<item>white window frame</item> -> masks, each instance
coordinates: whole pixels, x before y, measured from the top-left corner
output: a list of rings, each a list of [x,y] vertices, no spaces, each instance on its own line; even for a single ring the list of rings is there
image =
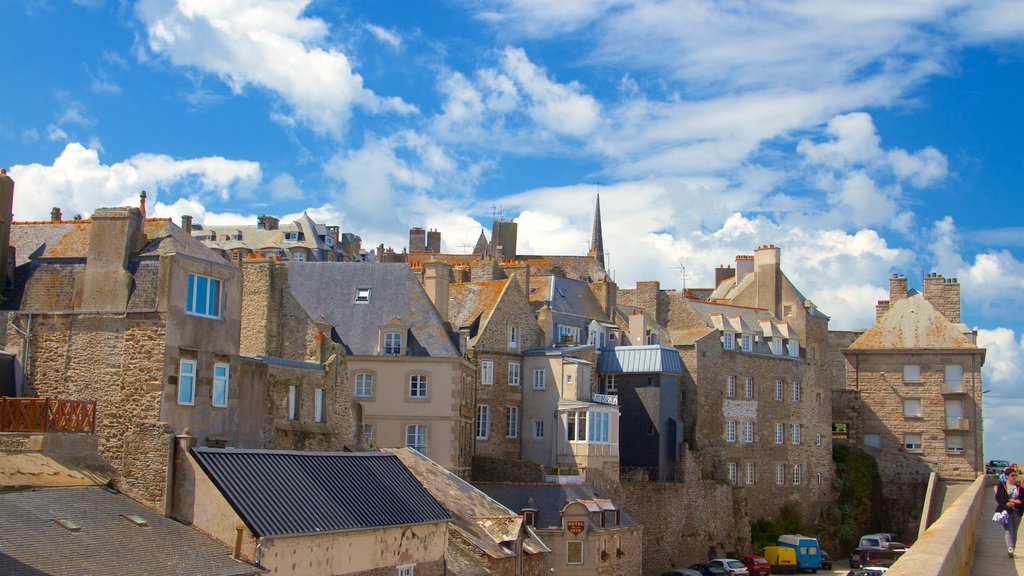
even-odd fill
[[[485,440],[489,439],[490,423],[490,406],[483,404],[478,404],[477,406],[475,424],[475,436],[477,440]]]
[[[802,468],[800,464],[795,464],[792,469],[792,481],[793,485],[800,485],[802,482]]]
[[[741,348],[743,352],[748,352],[752,351],[752,343],[753,339],[751,334],[741,334]]]
[[[542,368],[534,369],[533,371],[532,390],[544,390],[546,387],[546,370]]]
[[[799,382],[791,382],[791,396],[792,402],[797,403],[801,402],[801,386]]]
[[[373,437],[374,429],[374,425],[365,423],[362,425],[363,434],[367,441],[372,441]]]
[[[402,341],[402,335],[397,332],[385,332],[383,335],[383,339],[382,354],[385,356],[398,356],[402,355],[403,342]]]
[[[801,426],[798,422],[794,424],[791,424],[791,441],[792,445],[800,445],[801,441]]]
[[[618,388],[617,383],[617,374],[608,374],[604,376],[605,382],[605,393],[608,395],[617,395]]]
[[[782,340],[776,337],[772,337],[770,344],[770,348],[773,355],[782,355]]]
[[[904,417],[920,418],[923,414],[922,400],[919,398],[907,398],[903,400],[903,413]]]
[[[945,443],[946,453],[951,454],[963,454],[965,451],[965,446],[964,435],[954,434],[947,434],[946,436]],[[952,440],[960,445],[958,446],[951,446],[950,441]]]
[[[744,399],[753,399],[754,389],[753,377],[747,376],[749,377],[745,377],[744,386]]]
[[[354,302],[362,304],[369,303],[371,296],[372,287],[357,287],[356,294]]]
[[[736,420],[728,420],[726,423],[726,443],[736,443]]]
[[[298,393],[298,386],[294,385],[290,385],[288,388],[287,407],[287,414],[288,420],[295,421],[299,419]]]
[[[921,377],[922,373],[920,365],[912,364],[903,365],[903,381],[906,382],[915,382],[913,383],[921,382]]]
[[[223,296],[222,283],[220,279],[198,274],[189,273],[187,280],[186,305],[186,314],[205,318],[220,319],[223,302]],[[206,293],[202,311],[199,309],[200,305],[200,280],[204,281]]]
[[[789,357],[799,357],[799,341],[796,339],[790,339],[787,343],[788,353]]]
[[[211,402],[214,407],[227,407],[229,396],[230,372],[230,364],[217,362],[214,366],[214,371],[211,395]],[[218,396],[222,397],[218,403]]]
[[[179,363],[178,382],[178,399],[177,403],[180,405],[194,405],[195,399],[196,383],[197,361],[188,359],[181,359]]]
[[[780,423],[775,423],[775,429],[774,444],[779,445],[784,444],[784,424]]]
[[[286,231],[284,234],[284,240],[287,241],[295,242],[299,241],[300,233],[296,231]]]
[[[727,376],[726,391],[726,398],[734,398],[736,394],[735,376],[729,375],[731,376]]]
[[[944,366],[944,382],[947,384],[963,384],[963,366],[959,364],[949,364]]]
[[[919,433],[904,433],[903,446],[906,452],[915,453],[923,452],[923,434]],[[917,442],[914,442],[915,438]]]
[[[400,565],[396,566],[398,576],[414,576],[414,572],[416,564],[412,563],[413,564],[408,564]]]
[[[518,350],[518,327],[514,325],[510,325],[508,332],[508,348],[511,350]]]
[[[744,421],[744,443],[753,443],[754,439],[754,423],[751,421]]]
[[[519,420],[519,406],[507,406],[506,413],[506,438],[518,438]]]
[[[737,484],[738,475],[737,466],[736,462],[728,462],[727,465],[727,475],[729,483],[734,485]]]
[[[583,565],[585,557],[584,552],[585,547],[583,541],[576,541],[570,540],[566,542],[566,563],[570,565]],[[576,552],[570,549],[577,545],[579,546],[578,555],[579,561],[573,561]]]
[[[427,444],[428,440],[428,433],[427,426],[422,424],[415,424],[411,425],[407,425],[405,431],[405,446],[416,450],[422,454],[426,455]],[[409,442],[411,438],[414,442]]]
[[[776,470],[776,481],[777,485],[785,485],[786,473],[786,466],[782,463],[778,463]]]
[[[587,442],[589,414],[585,409],[578,411],[570,411],[566,413],[566,441],[583,443]]]
[[[325,422],[324,399],[324,391],[321,387],[314,389],[314,423],[321,423]]]
[[[556,326],[556,344],[580,344],[581,329],[577,327],[560,324]],[[564,338],[569,335],[569,338]]]
[[[521,384],[521,364],[518,362],[509,362],[507,370],[508,386],[519,387]]]
[[[301,250],[295,250],[292,255],[292,260],[296,262],[305,262],[305,253]]]
[[[354,397],[359,398],[372,398],[374,393],[373,386],[374,386],[373,375],[369,373],[357,373],[354,378]]]
[[[538,441],[543,440],[545,436],[544,424],[544,420],[533,420],[533,440]]]
[[[745,466],[745,483],[748,485],[754,485],[756,481],[756,470],[755,463],[751,462],[747,462]]]
[[[731,332],[723,332],[723,349],[728,350],[735,350],[735,334]]]
[[[588,442],[595,443],[606,444],[610,443],[610,413],[601,411],[593,411],[588,413],[587,425],[588,429]]]
[[[815,439],[815,446],[819,446],[819,448],[822,444],[822,435],[819,433],[817,433]]]
[[[777,378],[775,381],[774,393],[774,397],[776,401],[784,401],[784,389],[783,380]]]
[[[414,374],[409,376],[408,383],[408,398],[413,399],[420,400],[429,398],[428,379],[427,375],[423,374]]]
[[[490,360],[482,360],[480,365],[481,371],[481,385],[494,385],[494,362]]]

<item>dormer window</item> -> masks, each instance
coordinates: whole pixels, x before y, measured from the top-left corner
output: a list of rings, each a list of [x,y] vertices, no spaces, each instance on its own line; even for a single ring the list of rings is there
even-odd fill
[[[782,355],[782,340],[779,338],[772,338],[770,343],[771,349],[772,354],[777,355]]]
[[[527,526],[534,527],[536,526],[536,511],[528,510],[523,511],[524,522]]]
[[[287,241],[300,241],[300,232],[296,231],[286,232],[285,231],[284,238]]]
[[[388,356],[398,356],[402,354],[402,341],[401,334],[393,332],[388,332],[383,335],[383,355]]]
[[[733,350],[735,347],[735,334],[730,332],[723,332],[723,348],[727,350]]]
[[[334,245],[334,238],[331,236],[325,236],[324,239],[325,245],[328,247],[333,247]]]
[[[370,287],[358,287],[356,292],[355,303],[368,303],[370,299],[371,289]]]
[[[741,334],[741,347],[742,351],[746,352],[750,352],[752,349],[752,336],[749,334]]]
[[[788,342],[788,353],[790,357],[799,357],[799,341],[795,339],[790,339]]]

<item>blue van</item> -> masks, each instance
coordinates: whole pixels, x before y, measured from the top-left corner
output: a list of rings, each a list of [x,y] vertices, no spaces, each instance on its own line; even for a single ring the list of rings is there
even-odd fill
[[[796,534],[782,535],[777,539],[776,545],[793,549],[796,554],[797,567],[801,570],[818,570],[821,566],[821,556],[818,542],[815,537]]]

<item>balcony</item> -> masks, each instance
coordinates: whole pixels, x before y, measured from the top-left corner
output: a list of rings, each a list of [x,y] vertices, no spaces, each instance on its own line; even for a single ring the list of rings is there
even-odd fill
[[[970,431],[970,424],[968,419],[961,417],[946,417],[945,430],[950,431]]]
[[[603,404],[608,405],[618,405],[618,399],[617,395],[599,394],[592,394],[591,400],[595,403]]]
[[[967,392],[963,382],[944,382],[941,386],[941,393],[945,395],[956,394],[966,394]]]
[[[31,433],[68,433],[95,434],[96,401],[79,401],[42,398],[27,398],[1,397],[0,402],[0,432]]]

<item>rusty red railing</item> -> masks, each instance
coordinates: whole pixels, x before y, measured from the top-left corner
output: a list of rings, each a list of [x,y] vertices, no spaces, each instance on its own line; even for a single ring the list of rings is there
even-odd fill
[[[0,397],[0,432],[15,432],[84,433],[91,434],[95,433],[96,401],[80,401],[44,398],[28,398]]]

